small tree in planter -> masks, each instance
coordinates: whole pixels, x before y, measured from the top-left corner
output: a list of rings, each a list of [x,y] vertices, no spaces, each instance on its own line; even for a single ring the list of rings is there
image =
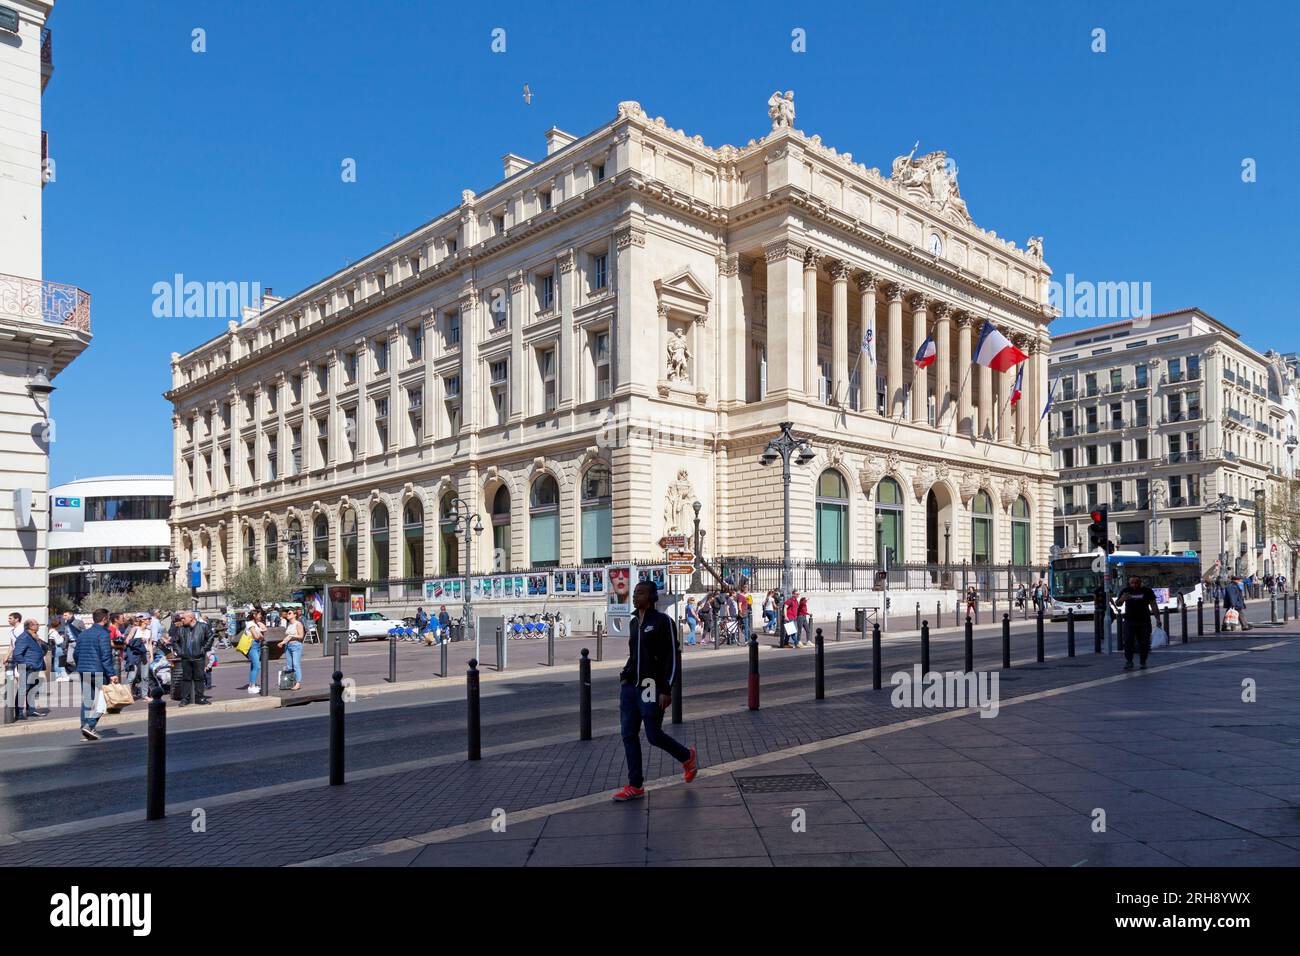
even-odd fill
[[[101,608],[113,612],[125,611],[131,601],[130,595],[124,592],[106,592],[98,590],[93,590],[82,599],[81,606],[88,611],[93,611]]]
[[[239,605],[249,604],[261,606],[277,602],[287,602],[297,584],[284,567],[276,566],[265,568],[254,565],[249,565],[239,570],[227,583],[227,593],[232,604]]]
[[[159,608],[167,614],[191,607],[192,597],[188,590],[168,582],[137,584],[132,592],[132,603],[144,611]]]

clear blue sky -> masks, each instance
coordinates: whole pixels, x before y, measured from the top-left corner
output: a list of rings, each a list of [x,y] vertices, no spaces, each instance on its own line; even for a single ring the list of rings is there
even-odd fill
[[[59,0],[53,16],[55,72],[43,102],[58,178],[45,189],[45,276],[91,292],[94,344],[56,380],[53,481],[91,474],[171,471],[169,359],[224,330],[225,320],[154,318],[152,286],[178,272],[198,281],[257,281],[281,294],[295,292],[457,204],[462,187],[480,191],[497,181],[507,151],[539,159],[550,125],[581,135],[610,119],[624,98],[713,145],[741,145],[767,131],[766,100],[774,89],[796,91],[797,127],[883,171],[919,138],[922,151],[945,148],[958,164],[961,189],[976,222],[1018,242],[1040,233],[1054,273],[1098,281],[1150,281],[1155,312],[1196,304],[1235,328],[1256,348],[1297,349],[1296,224],[1300,195],[1295,4],[1084,2],[771,3],[540,4],[249,0],[162,3]],[[357,159],[357,183],[341,182],[342,158]],[[206,30],[207,53],[191,52],[191,30]],[[489,49],[494,27],[507,30],[504,55]],[[1256,159],[1258,182],[1241,182],[1241,162]],[[807,53],[790,50],[794,28],[806,30]],[[1106,29],[1106,53],[1090,51],[1095,27]],[[1061,319],[1062,330],[1088,323]]]

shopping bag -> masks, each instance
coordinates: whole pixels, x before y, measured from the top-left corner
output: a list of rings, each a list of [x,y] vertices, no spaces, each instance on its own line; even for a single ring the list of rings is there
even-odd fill
[[[108,708],[105,695],[101,688],[96,694],[95,702],[91,712],[91,717],[101,717],[106,713]]]
[[[134,699],[130,689],[126,685],[109,683],[104,685],[101,691],[105,699],[107,708],[115,710],[130,705]]]
[[[236,650],[243,655],[248,656],[254,643],[252,635],[249,631],[245,631],[241,636],[236,646]]]
[[[287,690],[291,689],[296,681],[296,675],[294,671],[286,669],[277,671],[277,688],[280,690]]]
[[[1164,628],[1160,626],[1153,627],[1151,643],[1151,649],[1166,647],[1169,642],[1169,638],[1168,634]]]
[[[785,634],[789,636],[795,636],[797,629],[797,622],[792,620],[787,620],[784,625]]]

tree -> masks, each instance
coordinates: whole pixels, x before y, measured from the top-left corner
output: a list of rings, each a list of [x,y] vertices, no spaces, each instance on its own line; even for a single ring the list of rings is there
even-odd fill
[[[158,608],[167,613],[191,607],[192,599],[189,591],[170,582],[152,583],[136,583],[131,595],[132,605],[146,610]]]
[[[226,585],[231,603],[237,605],[246,604],[263,605],[272,603],[289,601],[297,584],[284,567],[277,565],[265,568],[254,565],[248,565],[236,572]]]
[[[1288,575],[1294,578],[1296,557],[1300,552],[1300,481],[1292,478],[1270,483],[1267,493],[1265,516],[1265,531],[1268,539],[1290,552]]]
[[[85,610],[93,611],[102,608],[114,613],[126,610],[131,601],[130,595],[124,592],[106,592],[98,590],[93,590],[82,599],[81,605]]]

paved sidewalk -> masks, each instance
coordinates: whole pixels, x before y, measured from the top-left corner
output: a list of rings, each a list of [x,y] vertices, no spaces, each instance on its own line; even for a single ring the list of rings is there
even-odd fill
[[[208,812],[205,832],[192,832],[190,814],[175,814],[162,822],[118,825],[108,830],[0,847],[0,865],[84,864],[101,858],[103,845],[113,845],[118,865],[282,865],[356,851],[369,860],[381,852],[364,848],[460,826],[483,829],[496,809],[517,814],[571,800],[595,802],[594,816],[625,811],[652,815],[658,807],[750,806],[735,780],[717,774],[718,767],[803,747],[834,749],[855,734],[886,732],[911,720],[943,718],[942,711],[899,710],[891,705],[888,685],[878,693],[862,687],[818,703],[810,700],[749,712],[742,709],[669,728],[674,735],[697,746],[706,772],[691,788],[673,787],[632,808],[603,808],[607,794],[624,780],[622,745],[616,735],[529,748],[471,763],[463,761],[355,780],[340,788],[315,787],[267,800],[227,803]],[[1106,762],[1118,738],[1139,737],[1168,718],[1177,732],[1197,731],[1190,742],[1155,731],[1155,738],[1170,746],[1170,754],[1150,756],[1148,769],[1187,772],[1200,789],[1222,790],[1230,783],[1209,777],[1210,764],[1191,762],[1191,753],[1209,738],[1220,767],[1252,766],[1269,774],[1261,785],[1300,788],[1300,767],[1285,739],[1294,738],[1296,643],[1274,632],[1265,638],[1201,643],[1156,654],[1154,670],[1117,676],[1118,659],[1106,655],[1056,660],[1001,673],[1003,713],[996,719],[958,718],[934,726],[937,741],[958,726],[972,727],[987,755],[974,758],[955,745],[937,761],[905,760],[897,765],[940,799],[937,804],[890,792],[888,756],[873,745],[849,744],[844,758],[861,785],[843,792],[833,778],[819,800],[902,799],[895,813],[953,813],[940,805],[948,797],[926,778],[947,775],[985,777],[997,772],[1028,788],[1011,770],[1029,778],[1125,766]],[[509,829],[480,862],[529,862],[547,835],[550,813],[541,813],[536,821]],[[1234,708],[1242,667],[1258,677],[1265,700],[1231,723],[1284,728],[1281,739],[1258,732],[1203,728]],[[1053,703],[1012,704],[1013,698],[1076,685],[1085,688],[1069,695],[1083,709],[1037,740],[1039,710],[1051,715]],[[723,856],[715,839],[692,836],[666,856],[644,840],[624,863]],[[681,779],[677,766],[657,750],[649,750],[647,779]],[[903,859],[873,825],[859,818],[886,845],[880,848],[860,834],[861,849],[841,852],[891,852]],[[1223,704],[1193,705],[1186,716],[1166,714],[1167,703],[1217,699]],[[1117,711],[1119,718],[1142,726],[1097,727],[1097,715]],[[447,851],[434,847],[411,854],[425,862],[450,862]],[[1087,790],[1089,780],[1058,778],[1052,782],[1064,792]],[[555,857],[549,848],[536,862],[601,862],[600,854],[584,859]],[[1236,839],[1272,838],[1225,821]],[[1286,646],[1278,651],[1246,653],[1245,648],[1281,640]],[[920,775],[909,765],[928,761],[944,766]],[[1091,681],[1116,679],[1097,700]],[[1253,799],[1285,800],[1286,794],[1251,791]],[[1145,788],[1144,781],[1110,780],[1132,791]],[[1014,767],[989,765],[996,758],[1021,761]],[[1055,752],[1069,743],[1084,747],[1077,754]],[[1057,799],[1051,809],[1068,813],[1070,805]],[[1153,712],[1135,706],[1135,702],[1155,701]],[[1233,655],[1222,659],[1210,652],[1223,649]],[[469,843],[499,835],[480,834]]]

